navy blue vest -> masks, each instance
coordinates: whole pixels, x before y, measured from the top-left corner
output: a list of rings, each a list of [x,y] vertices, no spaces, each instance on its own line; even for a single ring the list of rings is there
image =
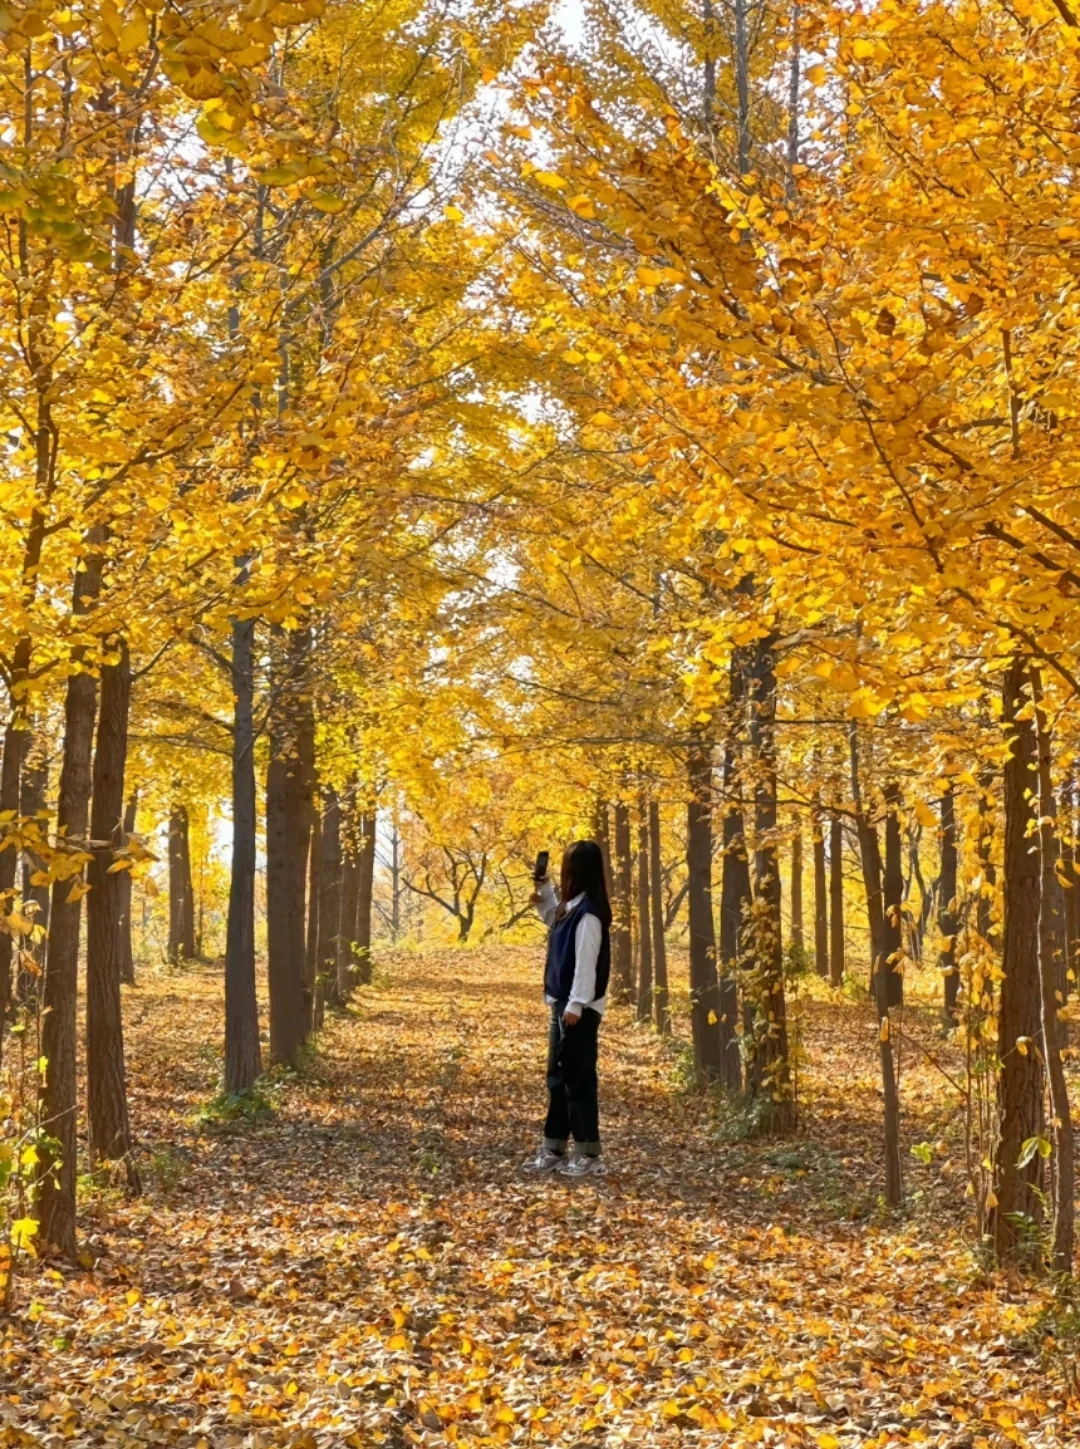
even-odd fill
[[[586,897],[562,918],[555,921],[549,932],[545,973],[545,994],[561,1005],[569,1003],[576,966],[575,940],[577,927],[585,913],[600,917],[593,903]],[[599,999],[606,995],[610,973],[610,929],[601,920],[602,941],[597,963],[594,999]]]

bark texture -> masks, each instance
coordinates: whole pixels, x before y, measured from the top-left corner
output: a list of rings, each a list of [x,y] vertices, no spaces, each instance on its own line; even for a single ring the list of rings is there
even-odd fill
[[[312,998],[305,974],[305,903],[311,827],[311,774],[307,739],[310,699],[305,686],[310,640],[306,629],[291,636],[285,649],[278,695],[270,720],[270,744],[266,784],[267,953],[270,1055],[273,1061],[295,1064],[312,1030]]]
[[[120,875],[120,975],[122,984],[135,985],[135,967],[132,934],[132,879],[130,871],[122,871]],[[125,844],[135,831],[139,797],[133,792],[129,797],[122,822],[123,836]]]
[[[256,793],[254,759],[254,620],[234,620],[232,626],[232,655],[231,666],[234,709],[232,772],[233,831],[231,874],[226,940],[225,986],[225,1091],[231,1095],[249,1091],[262,1070],[256,989],[254,921],[256,853]]]
[[[692,1037],[695,1067],[704,1077],[716,1079],[722,1071],[719,1026],[719,1006],[715,931],[713,919],[711,874],[712,864],[712,765],[710,748],[704,742],[691,748],[688,758],[687,852],[689,931],[689,965]]]
[[[885,834],[885,860],[882,880],[884,901],[883,969],[888,1003],[890,1007],[899,1007],[903,1005],[904,963],[902,919],[904,885],[903,876],[903,845],[899,812],[901,801],[899,786],[891,781],[884,790],[886,809]]]
[[[994,791],[994,776],[987,771],[979,775],[979,822],[977,847],[983,880],[976,909],[976,929],[986,942],[998,944],[992,916],[992,907],[997,877],[997,870],[992,858],[992,851],[994,835],[994,815],[991,807]]]
[[[361,984],[369,984],[372,978],[372,924],[374,871],[376,856],[376,811],[372,808],[363,811],[360,820],[360,846],[358,860],[358,889],[355,929],[357,981]]]
[[[322,849],[323,827],[317,782],[313,773],[309,861],[308,865],[307,914],[305,949],[305,989],[311,1000],[312,1030],[321,1030],[324,1014],[324,999],[318,967],[318,958],[322,869]]]
[[[813,818],[814,917],[815,945],[815,970],[820,977],[827,978],[829,974],[828,885],[823,821],[820,809],[816,807]]]
[[[895,1206],[901,1202],[903,1189],[900,1149],[900,1107],[892,1045],[887,960],[888,936],[885,913],[884,871],[877,828],[870,819],[864,804],[860,780],[857,727],[852,724],[850,737],[852,792],[856,808],[856,822],[871,941],[871,989],[878,1019],[879,1063],[883,1096],[883,1134],[885,1197],[888,1204]]]
[[[77,973],[82,906],[80,893],[71,888],[81,882],[81,874],[53,882],[51,912],[43,989],[42,1054],[48,1063],[41,1088],[40,1115],[48,1136],[58,1144],[56,1152],[43,1148],[37,1207],[40,1238],[72,1262],[76,1256],[77,1118],[78,1108],[77,1053]],[[57,837],[76,851],[84,853],[88,831],[94,733],[97,705],[97,683],[93,675],[82,670],[86,650],[83,644],[76,646],[65,693],[64,740],[56,823]],[[87,614],[101,593],[101,558],[92,548],[75,576],[73,612],[76,616]]]
[[[791,865],[790,869],[791,889],[791,905],[790,909],[791,929],[791,945],[794,951],[801,953],[804,949],[803,888],[803,840],[801,830],[796,829],[791,845]]]
[[[650,886],[654,981],[654,1018],[658,1031],[663,1035],[670,1035],[671,1027],[662,881],[661,826],[658,801],[652,800],[649,807]]]
[[[1043,1068],[1034,1047],[1041,1034],[1041,993],[1039,947],[1041,868],[1039,853],[1031,848],[1038,797],[1037,747],[1026,687],[1026,669],[1023,659],[1012,660],[1004,680],[1002,723],[1011,747],[1004,771],[1004,882],[1003,969],[998,1018],[998,1053],[1001,1064],[998,1086],[1000,1133],[994,1160],[994,1204],[989,1215],[989,1226],[999,1262],[1031,1266],[1038,1255],[1036,1230],[1041,1220],[1041,1158],[1035,1152],[1024,1166],[1019,1165],[1025,1141],[1044,1135]]]
[[[837,812],[833,811],[830,818],[829,849],[829,975],[831,984],[836,988],[842,985],[846,966],[845,949],[843,874],[843,831],[841,818]]]
[[[112,644],[118,661],[102,666],[99,715],[93,763],[91,823],[92,852],[88,870],[86,1020],[87,1101],[90,1152],[93,1162],[124,1161],[129,1190],[137,1191],[140,1183],[132,1154],[132,1142],[126,1086],[120,981],[121,964],[120,935],[122,904],[118,872],[111,872],[115,849],[121,844],[131,682],[130,664],[126,642],[121,639]]]
[[[940,803],[941,849],[938,926],[944,942],[939,955],[938,965],[943,977],[943,1023],[948,1029],[956,1024],[959,987],[959,974],[957,966],[956,941],[959,925],[956,908],[958,859],[954,792],[951,787],[943,793]]]
[[[342,871],[341,835],[341,810],[337,791],[331,788],[324,792],[318,944],[318,973],[326,1003],[339,1006],[345,1001],[337,971],[338,943],[341,919]]]
[[[616,1000],[629,1001],[633,994],[633,960],[632,937],[633,893],[630,811],[627,805],[621,802],[614,806],[614,872],[613,923],[611,935],[612,955],[612,983]]]
[[[647,806],[642,802],[639,821],[637,858],[638,868],[638,921],[639,965],[637,1010],[638,1020],[649,1021],[652,1015],[654,986],[653,975],[653,947],[651,923],[650,857],[650,845]]]
[[[722,778],[726,800],[722,822],[722,849],[718,999],[721,1065],[721,1081],[734,1094],[742,1089],[742,1066],[737,1029],[738,1021],[738,975],[746,965],[746,935],[749,931],[752,900],[750,868],[745,839],[744,816],[737,803],[737,765],[733,740],[729,737],[724,754]],[[737,697],[741,696],[733,666],[732,688]]]
[[[175,966],[195,958],[195,907],[191,866],[189,817],[185,804],[175,802],[170,813],[168,841],[169,849],[169,931],[168,954],[170,963]]]
[[[1051,770],[1052,738],[1045,713],[1041,706],[1041,686],[1038,670],[1031,668],[1032,693],[1038,704],[1036,711],[1039,775],[1041,885],[1039,955],[1042,1037],[1051,1110],[1051,1131],[1053,1178],[1053,1234],[1049,1265],[1056,1274],[1072,1276],[1075,1242],[1075,1177],[1074,1134],[1067,1081],[1063,1061],[1064,1029],[1058,1013],[1064,1006],[1061,923],[1063,914],[1055,906],[1061,888],[1057,876],[1059,848]],[[1053,876],[1053,896],[1047,877]]]
[[[776,704],[775,641],[771,636],[755,644],[748,695],[750,740],[754,770],[755,849],[754,856],[754,973],[749,989],[757,1007],[754,1026],[755,1085],[764,1105],[761,1123],[763,1131],[781,1135],[795,1127],[796,1113],[790,1065],[785,994],[779,854],[777,838],[778,820],[775,721]]]

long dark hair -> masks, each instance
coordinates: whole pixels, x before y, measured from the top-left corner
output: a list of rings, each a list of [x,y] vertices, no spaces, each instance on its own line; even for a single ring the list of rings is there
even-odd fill
[[[605,927],[610,927],[612,916],[607,889],[603,856],[600,846],[592,840],[580,840],[570,845],[563,856],[561,871],[561,895],[563,906],[582,893],[589,899]]]

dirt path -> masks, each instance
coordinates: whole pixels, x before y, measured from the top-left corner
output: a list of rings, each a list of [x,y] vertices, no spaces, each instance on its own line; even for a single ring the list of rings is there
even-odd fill
[[[536,952],[506,949],[395,956],[351,1016],[334,1021],[311,1072],[272,1087],[273,1116],[234,1124],[195,1123],[216,1082],[221,979],[215,971],[148,979],[127,997],[134,1114],[148,1154],[148,1196],[129,1206],[101,1187],[89,1190],[84,1216],[94,1268],[38,1275],[22,1282],[20,1315],[0,1329],[0,1444],[292,1445],[494,1443],[855,1446],[925,1444],[962,1449],[1075,1445],[1079,1422],[1066,1407],[1060,1377],[1017,1341],[1033,1306],[980,1276],[950,1223],[956,1202],[927,1179],[919,1210],[898,1225],[877,1225],[857,1196],[873,1169],[873,1094],[862,1078],[839,1078],[825,1016],[810,1016],[810,1074],[821,1134],[774,1146],[718,1145],[705,1105],[678,1092],[678,1057],[617,1012],[602,1032],[604,1131],[612,1174],[595,1182],[527,1181],[516,1170],[535,1142],[542,1110],[543,1010],[535,990]],[[862,1031],[856,1007],[837,1007],[854,1032]]]

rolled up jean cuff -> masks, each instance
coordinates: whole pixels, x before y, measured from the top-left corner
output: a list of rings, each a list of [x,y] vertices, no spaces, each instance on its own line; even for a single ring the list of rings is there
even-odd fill
[[[567,1140],[561,1139],[545,1138],[543,1142],[544,1149],[561,1155],[565,1153],[568,1145]]]

